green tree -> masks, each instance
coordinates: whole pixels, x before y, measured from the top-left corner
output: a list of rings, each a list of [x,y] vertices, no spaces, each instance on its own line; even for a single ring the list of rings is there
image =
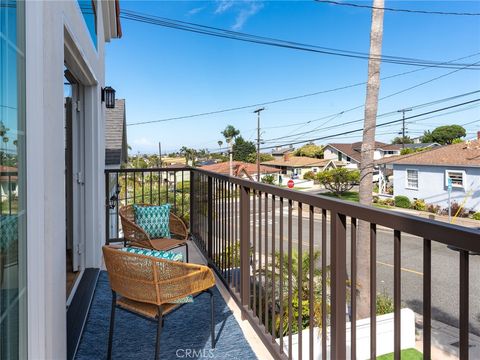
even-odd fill
[[[348,191],[360,180],[360,174],[358,170],[351,170],[344,168],[336,168],[317,173],[318,180],[326,189],[339,196]]]
[[[458,125],[446,125],[435,128],[432,132],[428,131],[425,131],[423,137],[422,135],[421,141],[425,143],[432,142],[436,142],[443,145],[452,144],[454,140],[459,139],[466,136],[466,131],[462,126]]]
[[[274,159],[274,157],[270,154],[264,153],[260,153],[260,162],[270,161]],[[257,155],[256,157],[256,152],[251,152],[247,157],[246,163],[247,162],[252,163],[256,163]]]
[[[272,185],[276,184],[275,183],[275,179],[274,175],[268,174],[266,175],[265,175],[261,178],[261,182],[264,183]]]
[[[401,136],[397,136],[399,137],[395,137],[391,142],[391,144],[412,144],[414,143],[413,139],[410,138],[412,137],[407,136],[403,137]]]
[[[233,159],[236,161],[244,161],[244,162],[248,161],[249,155],[256,152],[256,148],[254,143],[253,142],[244,140],[242,136],[237,136],[233,145]]]
[[[315,144],[314,143],[310,143],[304,145],[295,151],[294,154],[296,156],[310,157],[315,158],[319,158],[319,159],[323,158],[323,147]]]

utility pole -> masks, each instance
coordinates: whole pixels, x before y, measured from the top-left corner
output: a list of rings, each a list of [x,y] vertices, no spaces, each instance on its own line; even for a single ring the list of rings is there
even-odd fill
[[[401,131],[402,137],[402,149],[406,148],[405,147],[405,138],[406,134],[405,119],[405,112],[412,111],[412,109],[404,109],[396,111],[402,113],[402,133]]]
[[[257,113],[257,181],[260,182],[260,113],[265,110],[264,106],[263,108],[260,108],[254,111],[254,113]]]
[[[161,167],[162,165],[162,159],[161,146],[161,142],[158,143],[159,149],[159,160],[158,167]]]

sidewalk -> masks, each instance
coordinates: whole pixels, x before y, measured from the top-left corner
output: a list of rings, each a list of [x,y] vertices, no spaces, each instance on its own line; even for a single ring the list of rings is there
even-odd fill
[[[442,215],[433,214],[428,212],[415,210],[392,207],[391,209],[398,212],[402,212],[408,214],[425,218],[430,218],[438,221],[447,222],[448,224],[448,216]],[[480,221],[468,218],[455,218],[454,224],[466,227],[476,228],[480,229]]]
[[[447,325],[438,321],[432,320],[431,323],[431,331],[432,359],[442,359],[455,360],[459,359],[459,329],[449,325]],[[480,359],[480,337],[470,333],[469,336],[469,357],[472,359]],[[419,351],[423,352],[423,316],[419,314],[416,314],[416,324],[417,336],[416,347]]]

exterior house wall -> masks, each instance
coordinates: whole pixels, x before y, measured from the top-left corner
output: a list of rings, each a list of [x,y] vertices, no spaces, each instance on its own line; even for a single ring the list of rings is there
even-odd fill
[[[339,159],[338,158],[338,151],[328,146],[326,146],[323,151],[324,155],[324,159],[335,160]]]
[[[468,198],[465,204],[465,208],[480,211],[480,168],[447,166],[402,165],[398,164],[393,164],[393,170],[394,196],[401,195],[407,196],[411,199],[423,199],[428,204],[436,204],[444,208],[448,208],[448,192],[446,184],[446,170],[461,170],[465,171],[465,188],[452,187],[451,200],[461,204],[468,194]],[[418,169],[418,190],[407,189],[407,169]]]
[[[105,82],[104,59],[103,6],[97,6],[97,49],[93,44],[77,1],[26,1],[26,68],[27,88],[26,93],[27,167],[28,221],[27,225],[28,299],[28,358],[66,359],[66,288],[66,266],[64,170],[64,105],[63,101],[64,65],[65,58],[72,62],[72,70],[84,86],[85,130],[85,205],[87,210],[85,214],[85,267],[101,267],[101,245],[104,241],[104,213],[103,209],[104,187],[103,169],[104,165],[104,110],[100,100],[101,88]]]

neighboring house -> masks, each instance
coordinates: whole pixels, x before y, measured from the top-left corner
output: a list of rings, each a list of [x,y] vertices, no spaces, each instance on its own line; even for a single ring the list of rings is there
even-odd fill
[[[125,99],[117,99],[115,102],[115,108],[107,108],[105,111],[105,169],[120,169],[122,164],[128,163],[127,125],[126,127],[126,108]],[[120,189],[117,185],[117,180],[115,176],[111,176],[108,191],[113,204],[119,193]],[[115,209],[110,209],[110,230],[112,234],[116,230],[119,220]]]
[[[257,177],[257,165],[240,161],[232,161],[232,167],[233,175],[238,177],[245,178],[256,181]],[[226,175],[230,175],[230,163],[231,162],[227,161],[214,164],[206,165],[200,167],[201,169],[218,173]],[[275,181],[278,181],[280,170],[274,167],[262,165],[260,167],[260,173],[261,177],[268,175],[275,175]]]
[[[105,167],[108,169],[118,169],[120,166],[128,161],[127,127],[126,124],[126,108],[125,99],[117,99],[115,102],[115,108],[108,108],[105,112]]]
[[[288,146],[290,147],[277,147],[272,150],[272,153],[271,153],[275,160],[276,159],[280,159],[284,157],[286,153],[292,153],[294,150],[293,146]]]
[[[281,171],[281,175],[287,178],[297,178],[302,179],[306,172],[312,172],[316,173],[324,170],[330,167],[335,167],[343,165],[336,161],[325,159],[321,159],[306,157],[294,156],[287,152],[282,158],[275,159],[270,161],[262,162],[262,165],[264,165],[276,168]]]
[[[347,168],[359,168],[361,159],[361,148],[362,142],[357,142],[353,143],[330,143],[325,146],[323,150],[325,159],[336,160],[345,163]],[[380,159],[386,156],[399,155],[401,149],[401,145],[391,144],[387,144],[380,142],[375,142],[374,160]]]
[[[0,199],[3,203],[3,201],[7,201],[10,197],[14,196],[18,196],[18,171],[16,167],[4,166],[0,165]]]
[[[393,169],[393,188],[394,196],[403,195],[411,199],[422,199],[428,204],[435,204],[444,208],[448,208],[448,182],[452,182],[451,200],[464,205],[466,210],[480,211],[480,139],[446,146],[435,147],[421,152],[383,159],[377,162],[382,174]]]
[[[105,97],[105,43],[121,36],[119,0],[86,1],[82,0],[56,1],[22,1],[10,0],[0,2],[0,118],[9,129],[9,144],[15,164],[10,166],[18,169],[14,209],[10,215],[0,214],[0,258],[8,260],[8,264],[0,260],[0,300],[0,359],[73,359],[102,264],[102,246],[105,242],[105,104],[109,97]],[[7,232],[4,224],[12,224]]]

